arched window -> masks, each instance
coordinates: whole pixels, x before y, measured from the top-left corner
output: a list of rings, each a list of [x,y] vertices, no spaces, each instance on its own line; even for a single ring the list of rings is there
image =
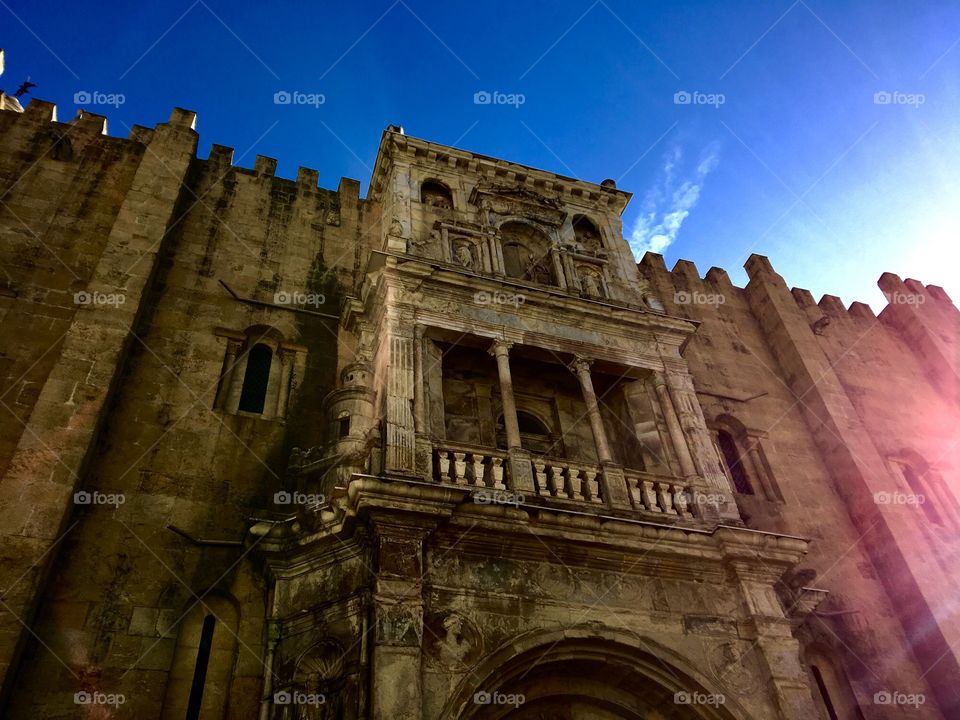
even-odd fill
[[[533,414],[522,410],[517,410],[517,418],[523,449],[536,454],[563,457],[562,443],[553,434],[545,423]],[[497,418],[497,445],[501,448],[507,448],[506,434],[503,414]]]
[[[736,442],[731,434],[725,430],[717,430],[717,442],[728,474],[737,492],[741,494],[754,494],[742,463],[742,458]]]
[[[827,648],[817,643],[805,651],[805,661],[808,665],[812,679],[811,688],[814,699],[820,701],[826,717],[830,720],[863,720],[864,716],[859,706],[854,691],[841,667],[830,659],[836,655]]]
[[[251,348],[248,354],[246,368],[238,409],[240,411],[261,414],[264,410],[265,402],[273,354],[271,348],[261,342]]]
[[[421,185],[420,202],[431,207],[447,210],[453,209],[453,203],[452,194],[449,188],[445,185],[435,180],[426,180]]]
[[[551,253],[551,242],[545,234],[529,224],[518,222],[509,222],[501,226],[502,248],[505,270],[507,276],[541,284],[557,285]]]

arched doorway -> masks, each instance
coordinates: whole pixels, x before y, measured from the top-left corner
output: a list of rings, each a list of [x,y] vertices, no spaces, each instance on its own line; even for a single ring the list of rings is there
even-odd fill
[[[500,651],[481,663],[448,705],[443,715],[444,720],[622,720],[742,720],[748,717],[732,698],[726,697],[693,671],[684,671],[638,638],[625,642],[603,637],[564,638],[571,633],[567,631],[552,642],[540,642],[506,660]]]

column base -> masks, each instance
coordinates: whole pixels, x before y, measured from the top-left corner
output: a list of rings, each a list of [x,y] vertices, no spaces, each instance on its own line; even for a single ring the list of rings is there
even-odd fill
[[[509,489],[515,492],[524,493],[532,497],[537,494],[535,486],[530,453],[519,448],[510,448],[508,454],[509,478],[510,482]]]
[[[615,510],[632,510],[632,506],[629,491],[622,467],[616,463],[604,462],[601,466],[600,486],[603,499],[608,508]]]

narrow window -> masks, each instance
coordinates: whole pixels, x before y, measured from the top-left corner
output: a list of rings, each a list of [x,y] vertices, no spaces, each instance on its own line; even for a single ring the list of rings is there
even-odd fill
[[[718,444],[736,491],[741,494],[754,494],[742,465],[740,455],[734,438],[726,430],[718,430],[717,435]]]
[[[812,664],[811,669],[817,685],[821,698],[828,714],[829,720],[840,720],[836,711],[819,668]]]
[[[272,360],[272,350],[264,344],[256,344],[248,353],[246,370],[238,408],[240,412],[263,413],[267,389]]]
[[[348,437],[350,432],[350,417],[346,416],[338,419],[338,438],[342,439]]]
[[[200,715],[207,671],[210,656],[215,623],[214,615],[207,615],[203,622],[193,678],[186,715],[186,720],[198,720]]]
[[[914,496],[915,504],[918,504],[930,522],[942,527],[942,520],[934,505],[934,499],[930,494],[913,467],[908,465],[903,465],[902,468],[903,475]]]

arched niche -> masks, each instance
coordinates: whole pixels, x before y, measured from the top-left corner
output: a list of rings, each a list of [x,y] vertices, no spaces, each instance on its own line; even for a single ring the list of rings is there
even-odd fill
[[[453,196],[452,192],[448,186],[440,181],[435,179],[428,179],[421,182],[420,195],[420,202],[425,205],[443,210],[453,210]]]
[[[542,230],[528,223],[517,221],[509,221],[500,226],[501,244],[505,274],[509,277],[545,285],[558,285],[557,274],[551,250],[552,244],[549,238]]]
[[[580,214],[573,217],[572,222],[572,226],[574,237],[574,247],[576,251],[583,253],[595,255],[600,253],[603,249],[602,235],[598,226],[587,216]]]

